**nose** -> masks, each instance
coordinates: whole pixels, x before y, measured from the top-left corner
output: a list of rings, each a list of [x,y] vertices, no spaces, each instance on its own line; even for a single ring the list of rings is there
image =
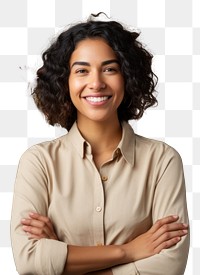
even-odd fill
[[[103,80],[103,78],[102,78],[100,73],[98,72],[93,72],[90,77],[89,81],[88,86],[90,89],[98,91],[105,88],[106,86],[105,82]]]

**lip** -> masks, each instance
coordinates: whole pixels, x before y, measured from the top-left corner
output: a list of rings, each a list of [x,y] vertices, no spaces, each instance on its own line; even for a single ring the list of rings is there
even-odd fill
[[[88,93],[82,94],[81,98],[82,96],[82,98],[91,97],[104,97],[105,96],[110,97],[113,95],[109,94],[108,94],[104,92],[105,93],[100,92],[96,92],[94,93],[90,93],[86,94]]]
[[[95,95],[96,96],[92,95],[89,95],[82,97],[88,104],[95,106],[100,106],[104,105],[109,101],[112,96],[110,95],[97,95],[99,96]]]

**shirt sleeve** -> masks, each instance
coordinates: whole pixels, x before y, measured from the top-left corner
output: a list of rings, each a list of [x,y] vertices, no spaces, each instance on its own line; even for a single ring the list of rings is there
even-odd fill
[[[27,218],[29,212],[36,212],[47,216],[48,214],[49,195],[48,188],[48,173],[46,173],[43,161],[37,149],[34,147],[25,152],[19,163],[16,179],[14,191],[11,221],[11,236],[12,248],[17,271],[21,274],[56,275],[62,274],[67,257],[67,244],[59,241],[46,239],[36,240],[29,240],[27,234],[22,230],[21,221],[22,218]]]
[[[130,264],[125,264],[113,267],[112,270],[113,275],[138,275],[140,274],[136,268],[135,264],[133,263],[128,263]]]
[[[155,172],[156,174],[156,184],[152,210],[152,219],[154,224],[160,218],[170,215],[179,215],[179,222],[189,223],[188,218],[185,184],[182,161],[178,153],[172,148],[168,147],[166,151],[157,164]],[[136,262],[115,267],[112,270],[113,274],[116,275],[120,274],[123,275],[134,275],[138,274],[143,275],[183,275],[186,266],[189,248],[189,234],[182,238],[180,242],[171,248],[162,250],[160,253],[148,258],[137,261]]]

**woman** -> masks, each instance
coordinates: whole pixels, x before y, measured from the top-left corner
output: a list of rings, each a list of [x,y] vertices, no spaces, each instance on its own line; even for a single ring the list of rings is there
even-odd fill
[[[137,39],[138,34],[124,29],[122,25],[114,21],[106,22],[89,20],[89,21],[75,25],[62,33],[43,55],[43,65],[37,72],[37,84],[32,94],[38,107],[44,113],[50,125],[59,124],[69,130],[68,134],[55,140],[36,145],[26,151],[20,161],[15,186],[11,226],[12,244],[16,266],[19,274],[125,274],[180,275],[184,273],[189,245],[187,208],[186,204],[184,178],[181,158],[175,150],[163,142],[152,140],[136,135],[127,120],[141,118],[144,110],[156,103],[154,92],[157,79],[151,69],[152,56]]]

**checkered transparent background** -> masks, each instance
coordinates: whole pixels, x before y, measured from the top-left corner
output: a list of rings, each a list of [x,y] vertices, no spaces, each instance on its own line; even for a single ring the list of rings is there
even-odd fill
[[[0,231],[0,257],[1,261],[0,274],[8,275],[16,273],[11,251],[10,234],[10,219],[13,189],[17,166],[21,154],[31,145],[48,139],[52,139],[65,133],[61,128],[48,126],[42,116],[36,109],[27,89],[28,84],[33,81],[35,71],[41,63],[40,53],[46,48],[53,37],[70,23],[86,19],[90,13],[104,11],[114,19],[118,20],[141,31],[141,39],[155,56],[153,66],[155,71],[159,78],[158,93],[159,106],[152,108],[145,113],[143,118],[139,122],[132,121],[132,125],[137,133],[145,136],[163,140],[177,149],[182,156],[185,172],[188,204],[191,228],[191,244],[189,258],[185,275],[200,274],[200,179],[200,59],[200,0],[194,0],[99,0],[77,0],[71,1],[61,0],[57,1],[53,0],[0,0]]]

